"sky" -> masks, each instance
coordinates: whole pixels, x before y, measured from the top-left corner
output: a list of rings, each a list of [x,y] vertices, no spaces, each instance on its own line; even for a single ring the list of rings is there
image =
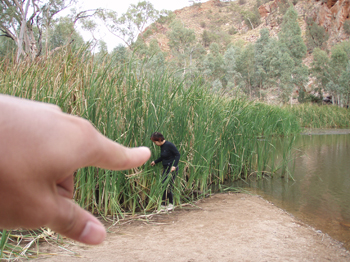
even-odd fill
[[[83,5],[80,7],[83,9],[105,8],[113,10],[117,12],[119,16],[127,11],[128,7],[132,4],[136,4],[142,0],[82,0]],[[163,10],[163,9],[172,11],[186,7],[192,4],[187,0],[146,0],[151,3],[152,3],[155,9],[159,11]],[[111,51],[115,47],[122,43],[118,38],[110,33],[107,29],[100,25],[98,32],[94,33],[95,37],[102,40],[107,43],[108,51]],[[85,41],[87,41],[92,38],[90,33],[79,30]]]

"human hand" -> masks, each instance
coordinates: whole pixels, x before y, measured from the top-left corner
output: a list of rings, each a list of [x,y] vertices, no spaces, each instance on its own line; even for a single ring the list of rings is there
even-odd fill
[[[47,226],[58,233],[87,244],[99,244],[104,240],[106,232],[102,224],[91,214],[72,202],[74,186],[73,175],[77,169],[87,166],[94,166],[114,170],[123,170],[133,168],[144,164],[150,157],[150,151],[147,147],[128,148],[116,143],[99,133],[88,121],[81,118],[63,113],[57,106],[13,97],[0,94],[0,228],[36,228]]]
[[[155,166],[155,162],[153,160],[151,163],[151,166]]]
[[[171,172],[175,171],[176,169],[176,167],[174,166],[171,167]]]

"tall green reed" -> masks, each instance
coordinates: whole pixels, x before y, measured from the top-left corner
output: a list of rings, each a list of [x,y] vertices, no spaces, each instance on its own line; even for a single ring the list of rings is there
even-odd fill
[[[159,149],[152,144],[149,138],[154,131],[160,131],[179,148],[181,153],[180,174],[176,182],[176,202],[180,203],[207,193],[211,185],[246,177],[253,172],[263,173],[268,167],[268,163],[274,150],[270,140],[272,136],[289,134],[299,132],[299,127],[295,116],[287,110],[258,103],[237,100],[212,92],[199,77],[189,87],[177,80],[172,73],[166,70],[150,70],[147,65],[147,60],[141,61],[134,58],[121,64],[107,58],[97,63],[89,52],[82,50],[78,52],[67,51],[32,64],[17,64],[2,66],[0,88],[2,93],[55,104],[61,107],[63,111],[86,118],[102,133],[114,141],[130,147],[145,145],[152,149],[152,159],[159,155]],[[147,162],[144,166],[126,171],[108,171],[93,167],[81,168],[75,175],[76,188],[74,197],[79,204],[94,213],[121,216],[127,212],[145,211],[155,209],[159,202],[160,193],[159,168],[151,168]]]
[[[337,106],[329,105],[322,105],[322,106],[315,104],[303,104],[295,106],[287,106],[286,109],[296,116],[302,127],[309,128],[344,128],[350,126],[350,111],[346,108],[342,108]]]
[[[150,140],[150,135],[155,131],[162,132],[167,140],[172,141],[178,148],[181,154],[179,174],[175,182],[175,200],[176,204],[192,201],[204,196],[211,191],[212,185],[218,185],[246,177],[254,173],[260,176],[267,172],[272,173],[284,164],[274,164],[273,158],[276,151],[272,139],[277,136],[287,136],[300,131],[296,116],[290,110],[258,103],[238,100],[211,91],[201,78],[195,79],[189,87],[176,78],[173,73],[165,69],[150,68],[147,61],[134,58],[120,64],[107,57],[102,61],[97,61],[87,50],[73,51],[67,50],[32,64],[12,64],[6,61],[0,65],[0,92],[3,93],[58,105],[65,112],[77,115],[87,119],[103,134],[117,142],[130,147],[145,145],[151,148],[153,160],[159,156],[159,149]],[[75,175],[75,186],[74,199],[80,205],[93,213],[118,219],[128,213],[145,212],[155,210],[160,202],[162,186],[160,178],[160,167],[152,167],[147,163],[141,167],[123,171],[113,171],[92,167],[80,168]],[[2,240],[7,235],[2,233]],[[291,148],[285,147],[285,152]],[[288,158],[287,151],[284,157]]]

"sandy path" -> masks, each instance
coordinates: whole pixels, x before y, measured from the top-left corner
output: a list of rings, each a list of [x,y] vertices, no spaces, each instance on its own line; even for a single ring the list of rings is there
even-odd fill
[[[169,214],[155,215],[148,221],[134,221],[125,225],[112,227],[105,242],[98,246],[89,246],[81,245],[66,247],[71,250],[77,252],[78,256],[74,257],[71,253],[60,250],[55,256],[37,258],[35,261],[105,261],[210,261],[350,261],[350,253],[341,247],[341,244],[333,240],[328,236],[305,225],[288,214],[260,197],[243,194],[219,194],[198,202],[198,207],[185,207],[181,209],[177,209]],[[44,247],[42,251],[58,252],[52,248]]]

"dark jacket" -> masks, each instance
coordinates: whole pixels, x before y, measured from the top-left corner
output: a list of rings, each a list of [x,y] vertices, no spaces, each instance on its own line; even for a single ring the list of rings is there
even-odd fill
[[[180,153],[179,152],[173,143],[169,142],[170,141],[165,141],[165,143],[159,147],[161,147],[161,156],[153,162],[156,164],[160,162],[162,162],[163,167],[165,168],[171,166],[178,166],[179,161],[180,157]]]

